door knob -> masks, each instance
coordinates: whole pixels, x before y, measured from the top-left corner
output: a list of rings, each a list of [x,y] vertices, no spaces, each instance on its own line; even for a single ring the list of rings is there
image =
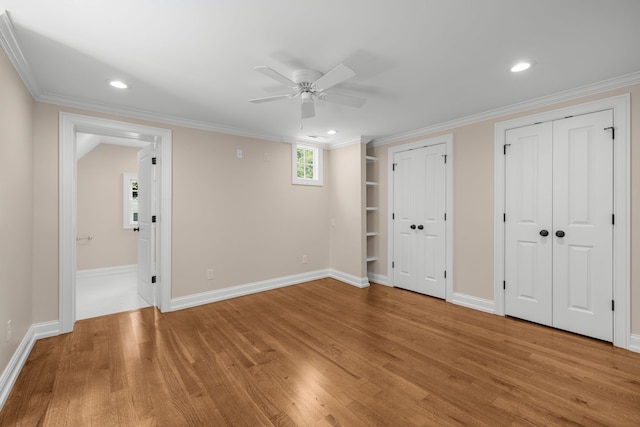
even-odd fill
[[[414,224],[413,224],[409,227],[414,230],[416,229],[416,225]]]
[[[564,237],[565,236],[565,232],[561,230],[557,230],[559,231],[556,231],[555,235],[560,238]]]
[[[417,229],[418,228],[420,230],[424,229],[424,226],[422,225],[418,225]]]
[[[549,234],[548,230],[542,229],[544,230],[541,230],[539,234],[544,237],[548,236]]]
[[[138,227],[134,227],[133,230],[135,232],[139,232],[140,228]]]

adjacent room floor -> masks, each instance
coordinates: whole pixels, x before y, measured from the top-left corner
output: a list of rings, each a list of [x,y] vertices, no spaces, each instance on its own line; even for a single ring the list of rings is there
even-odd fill
[[[79,277],[76,281],[76,319],[80,320],[147,307],[149,307],[148,303],[137,294],[137,271],[131,272],[98,276],[92,277]]]

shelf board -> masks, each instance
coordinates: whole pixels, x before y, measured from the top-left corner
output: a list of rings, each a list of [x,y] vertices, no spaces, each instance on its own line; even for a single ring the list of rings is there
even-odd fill
[[[378,207],[366,207],[366,210],[369,211],[377,211],[378,209]]]
[[[367,237],[371,237],[376,236],[380,233],[377,232],[367,232],[366,235]]]
[[[378,158],[374,156],[371,156],[367,155],[366,158],[367,163],[377,162],[378,160]]]
[[[370,256],[366,258],[366,261],[369,262],[377,261],[378,259],[378,257],[376,256]]]
[[[378,182],[370,181],[366,181],[366,185],[370,187],[374,186],[378,186]]]

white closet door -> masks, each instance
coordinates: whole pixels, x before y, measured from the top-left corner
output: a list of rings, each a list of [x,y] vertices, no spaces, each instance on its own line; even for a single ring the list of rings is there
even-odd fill
[[[394,175],[394,286],[445,299],[444,269],[446,264],[445,227],[446,180],[444,157],[446,150],[444,143],[432,146],[396,153],[394,157],[395,168]]]
[[[510,130],[506,132],[507,152],[506,158],[505,241],[505,314],[547,325],[552,325],[552,272],[551,268],[553,239],[552,218],[552,123],[542,123],[535,125]]]
[[[553,302],[553,318],[555,327],[608,341],[613,339],[613,316],[611,307],[613,275],[612,257],[613,251],[613,144],[610,131],[604,130],[613,124],[613,113],[609,110],[557,121],[553,123],[553,180],[553,214],[554,230],[553,279],[554,283]]]

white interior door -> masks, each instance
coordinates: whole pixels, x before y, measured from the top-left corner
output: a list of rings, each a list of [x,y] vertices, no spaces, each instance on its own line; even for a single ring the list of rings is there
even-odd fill
[[[395,166],[394,177],[394,286],[445,299],[446,234],[445,236],[446,170],[445,158],[446,150],[444,143],[432,146],[396,153],[394,159]]]
[[[517,317],[608,341],[613,340],[613,315],[611,305],[613,289],[613,224],[613,144],[608,129],[613,123],[613,112],[609,110],[510,130],[505,134],[507,143],[505,201],[505,313]]]
[[[138,237],[138,279],[137,283],[139,295],[151,305],[156,306],[155,278],[155,222],[152,222],[152,218],[155,214],[155,202],[156,198],[155,191],[155,168],[151,161],[155,155],[155,144],[150,144],[138,153],[138,226],[139,230]]]
[[[550,122],[509,130],[506,134],[507,152],[506,161],[505,236],[505,314],[552,326],[552,232],[552,126]]]
[[[554,241],[553,264],[553,323],[555,327],[608,341],[613,341],[613,315],[611,306],[613,286],[613,226],[612,222],[613,206],[613,145],[610,131],[604,129],[613,125],[613,112],[608,110],[553,122],[553,207]],[[556,236],[564,233],[564,237]]]

